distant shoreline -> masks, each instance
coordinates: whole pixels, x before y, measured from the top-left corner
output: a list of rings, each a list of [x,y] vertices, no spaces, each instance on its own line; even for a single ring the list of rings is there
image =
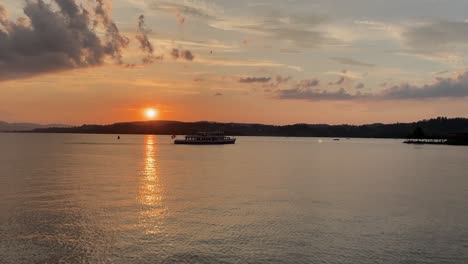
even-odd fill
[[[392,139],[447,139],[455,138],[455,135],[463,135],[468,133],[468,119],[462,118],[450,118],[439,117],[432,119],[409,123],[379,124],[381,123],[362,125],[337,125],[315,124],[273,125],[256,124],[234,123],[223,123],[202,121],[198,122],[163,121],[147,121],[118,123],[107,125],[85,125],[73,127],[59,127],[39,128],[26,131],[15,131],[21,133],[61,133],[94,134],[135,135],[184,135],[191,134],[202,131],[223,131],[226,135],[239,136],[284,137],[305,137],[340,138],[361,138]],[[425,135],[420,137],[413,135],[417,127],[420,133],[423,132]]]
[[[171,136],[175,134],[150,133],[105,133],[83,132],[46,132],[40,131],[42,132],[34,131],[0,131],[0,133],[9,134],[16,134],[14,133],[21,134],[66,134],[89,135],[116,135],[114,136],[123,135],[148,135],[167,136]],[[270,135],[238,135],[228,134],[230,135],[240,137],[273,137],[296,138],[320,138],[335,139],[333,138],[342,139],[396,139],[394,140],[401,139],[406,139],[405,137],[399,138],[377,137],[346,137],[324,136],[292,136]],[[176,134],[176,136],[184,136],[189,134]]]

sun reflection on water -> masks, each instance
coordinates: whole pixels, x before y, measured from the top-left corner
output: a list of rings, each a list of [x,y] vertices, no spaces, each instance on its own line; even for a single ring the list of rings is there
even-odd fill
[[[150,234],[156,234],[161,232],[162,221],[166,212],[166,209],[163,204],[163,190],[159,173],[158,175],[157,158],[157,146],[155,136],[145,136],[144,159],[140,185],[139,198],[140,203],[146,207],[140,212],[141,219],[141,223],[145,229],[145,233]]]

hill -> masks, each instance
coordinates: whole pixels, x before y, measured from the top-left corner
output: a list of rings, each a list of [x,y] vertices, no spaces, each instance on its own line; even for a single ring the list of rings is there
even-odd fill
[[[460,133],[468,133],[468,119],[462,118],[454,118],[450,119],[443,117],[409,123],[379,124],[381,123],[362,125],[337,125],[315,124],[299,124],[279,126],[273,125],[236,123],[196,122],[160,121],[134,122],[117,123],[109,125],[84,125],[76,127],[62,128],[40,128],[34,129],[30,132],[53,133],[81,133],[104,134],[161,134],[170,135],[174,134],[179,135],[191,134],[200,131],[223,131],[227,134],[241,136],[275,136],[298,137],[347,137],[370,138],[407,138],[418,127],[422,128],[428,137],[448,137]]]
[[[42,128],[61,127],[61,128],[66,127],[71,127],[71,126],[60,124],[53,124],[43,125],[31,123],[8,123],[6,122],[0,121],[0,132],[4,132],[23,131],[30,131],[36,129]]]

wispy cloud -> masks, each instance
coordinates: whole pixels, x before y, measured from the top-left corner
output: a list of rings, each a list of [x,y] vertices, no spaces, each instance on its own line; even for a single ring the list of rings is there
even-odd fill
[[[402,49],[393,53],[400,55],[417,57],[418,58],[448,65],[452,67],[459,67],[465,63],[463,52],[463,48],[468,47],[468,23],[461,21],[432,20],[422,21],[405,26],[401,31],[401,39]]]
[[[154,0],[149,3],[149,8],[156,10],[173,13],[176,17],[178,13],[187,16],[204,19],[216,20],[223,14],[223,10],[214,4],[209,3],[205,1],[195,0]]]
[[[357,85],[356,83],[355,89],[361,89],[365,88],[365,84],[363,83],[358,83]]]
[[[284,64],[271,61],[253,60],[243,60],[221,59],[217,59],[202,57],[200,57],[194,62],[207,65],[229,66],[232,67],[267,67],[280,68],[284,68],[296,71],[301,72],[303,71],[302,67],[298,66]]]
[[[329,59],[345,65],[363,67],[375,67],[375,65],[373,64],[363,62],[355,60],[350,58],[340,57],[333,57]]]
[[[326,45],[338,45],[340,41],[328,35],[326,30],[322,30],[320,26],[329,21],[328,17],[320,14],[302,13],[290,13],[283,10],[278,10],[266,5],[259,5],[251,6],[252,15],[239,15],[227,14],[222,7],[204,1],[176,0],[169,1],[165,0],[154,0],[149,4],[152,9],[166,12],[175,13],[179,12],[189,17],[196,19],[204,20],[208,26],[217,29],[227,31],[235,31],[243,33],[252,34],[268,38],[277,39],[295,46],[308,48]]]
[[[433,21],[410,27],[402,34],[409,46],[416,49],[429,50],[434,50],[438,51],[447,49],[449,46],[454,44],[467,45],[468,41],[468,23],[455,21]]]
[[[331,71],[333,72],[325,72],[325,74],[332,75],[336,75],[338,76],[347,78],[352,79],[362,79],[368,74],[366,73],[362,73],[349,70],[344,70],[337,72]]]
[[[269,77],[246,77],[244,78],[240,78],[239,81],[241,83],[266,83],[268,82],[273,78]]]

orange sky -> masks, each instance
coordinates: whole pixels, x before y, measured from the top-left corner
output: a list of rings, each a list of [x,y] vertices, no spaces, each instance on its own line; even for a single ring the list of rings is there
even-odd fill
[[[423,0],[416,0],[403,11],[384,12],[385,8],[370,10],[366,9],[371,3],[344,8],[327,1],[297,1],[297,5],[284,9],[278,1],[260,5],[246,3],[195,1],[133,0],[107,1],[107,14],[117,25],[121,35],[128,38],[129,44],[116,48],[115,53],[104,51],[99,62],[78,61],[88,56],[92,48],[80,42],[81,35],[96,36],[103,43],[109,39],[102,27],[95,31],[91,25],[86,25],[77,33],[67,25],[60,25],[65,13],[51,0],[46,1],[50,6],[36,12],[52,12],[59,19],[47,27],[59,24],[55,32],[62,32],[72,43],[76,40],[81,45],[76,49],[79,55],[73,58],[73,45],[56,38],[51,42],[38,37],[37,44],[21,43],[14,39],[15,27],[25,27],[33,33],[35,29],[22,10],[25,4],[14,0],[6,0],[0,8],[0,40],[7,44],[0,47],[0,120],[11,122],[61,123],[74,125],[95,123],[102,124],[127,121],[146,120],[143,109],[154,108],[159,111],[158,120],[241,122],[277,124],[305,123],[356,124],[379,122],[404,122],[439,116],[455,117],[468,115],[468,78],[464,58],[467,47],[463,34],[468,31],[468,25],[458,10],[467,3],[455,1],[439,13],[443,21],[436,19],[436,15],[426,11],[427,16],[423,21],[416,6]],[[147,40],[152,49],[140,48],[141,37]],[[140,14],[145,14],[143,26],[138,30],[137,22]],[[144,58],[151,58],[151,63],[142,63]],[[31,50],[20,51],[23,44]],[[16,22],[19,17],[26,17],[23,21]],[[77,4],[82,0],[68,0]],[[431,3],[435,9],[440,3]]]

